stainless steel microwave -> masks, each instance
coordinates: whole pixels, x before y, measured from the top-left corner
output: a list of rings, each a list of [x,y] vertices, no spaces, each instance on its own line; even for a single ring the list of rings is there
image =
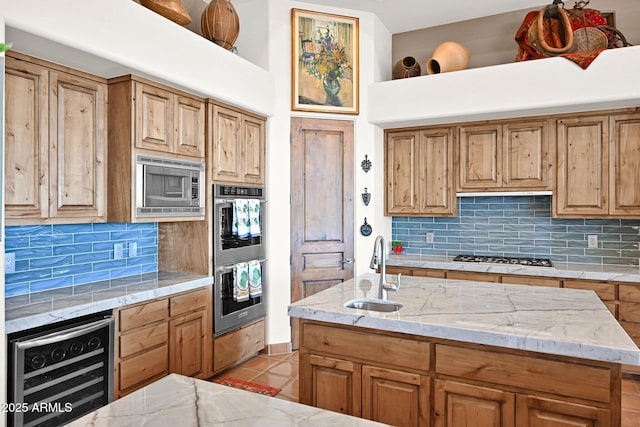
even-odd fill
[[[205,205],[205,163],[169,158],[152,156],[144,154],[136,154],[136,218],[175,217],[204,217]]]

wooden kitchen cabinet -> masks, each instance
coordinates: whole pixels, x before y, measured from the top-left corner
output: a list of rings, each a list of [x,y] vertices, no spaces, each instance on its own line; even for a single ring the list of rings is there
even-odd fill
[[[32,224],[40,223],[101,222],[106,221],[107,87],[104,79],[14,52],[7,54],[5,77],[6,94],[5,141],[6,162],[8,166],[5,170],[5,206],[7,225]]]
[[[611,140],[609,154],[609,196],[610,206],[609,213],[613,216],[640,216],[640,153],[639,149],[640,133],[640,114],[615,114],[610,117],[609,135]]]
[[[465,125],[458,127],[458,191],[515,190],[551,190],[553,177],[552,155],[554,147],[550,122],[546,120],[531,120],[533,121]]]
[[[208,378],[211,374],[210,356],[211,350],[211,288],[207,287],[120,308],[114,311],[116,319],[115,392],[116,399],[132,392],[170,373],[175,373],[202,379]]]
[[[386,185],[385,214],[452,216],[457,214],[457,201],[454,190],[453,157],[453,128],[425,128],[427,129],[388,132],[386,136],[385,149],[385,179]]]
[[[305,383],[306,389],[299,392],[309,397],[309,401],[312,406],[354,416],[361,416],[361,387],[362,382],[361,365],[351,361],[330,357],[304,354],[305,364],[309,366],[308,373],[313,379],[309,384]]]
[[[207,133],[209,152],[208,158],[210,175],[213,182],[264,185],[266,137],[265,133],[266,119],[262,117],[221,105],[209,100],[208,107],[208,128]]]
[[[213,372],[217,373],[229,367],[254,355],[265,348],[265,320],[260,320],[235,330],[214,338],[213,343]]]
[[[601,427],[613,427],[611,421],[611,411],[593,406],[576,404],[558,400],[525,395],[516,395],[516,427],[571,427],[578,426]]]

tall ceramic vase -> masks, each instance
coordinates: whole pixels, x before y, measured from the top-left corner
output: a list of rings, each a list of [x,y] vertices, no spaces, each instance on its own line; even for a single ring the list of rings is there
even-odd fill
[[[465,69],[468,65],[471,55],[469,49],[462,45],[455,42],[448,41],[443,43],[437,47],[432,56],[426,63],[426,68],[427,74],[435,74]]]
[[[421,68],[419,64],[414,57],[408,56],[398,61],[394,66],[392,70],[392,78],[395,79],[408,78],[418,76],[421,74]]]
[[[201,16],[201,27],[203,36],[208,39],[228,50],[232,49],[239,34],[239,19],[235,9],[229,0],[212,0],[204,10]]]
[[[181,0],[140,0],[140,4],[149,9],[180,25],[187,25],[192,22],[191,17],[183,6]]]

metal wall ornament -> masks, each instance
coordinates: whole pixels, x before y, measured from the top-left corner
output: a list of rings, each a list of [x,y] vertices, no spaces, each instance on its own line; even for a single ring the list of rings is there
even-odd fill
[[[368,224],[367,219],[365,216],[363,225],[361,225],[360,230],[361,234],[364,236],[368,236],[372,234],[372,228],[370,224]]]
[[[370,202],[371,198],[371,193],[369,193],[367,187],[365,187],[364,190],[365,191],[361,194],[363,202],[364,202],[365,206],[368,206]]]
[[[367,155],[365,155],[365,159],[361,162],[361,166],[365,173],[366,173],[371,169],[372,165],[371,161],[369,160]]]

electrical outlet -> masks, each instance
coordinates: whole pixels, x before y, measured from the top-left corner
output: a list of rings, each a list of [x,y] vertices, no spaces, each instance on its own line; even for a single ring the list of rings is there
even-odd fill
[[[433,232],[430,232],[426,233],[426,242],[429,243],[433,243],[434,241],[434,234]]]
[[[15,271],[15,253],[6,253],[5,256],[5,273],[14,273]]]
[[[129,242],[128,247],[128,257],[136,257],[137,255],[137,242]]]
[[[588,248],[597,248],[598,246],[598,236],[596,235],[588,235]]]
[[[114,244],[114,260],[122,259],[124,256],[124,244],[120,244],[122,243],[118,244]]]

